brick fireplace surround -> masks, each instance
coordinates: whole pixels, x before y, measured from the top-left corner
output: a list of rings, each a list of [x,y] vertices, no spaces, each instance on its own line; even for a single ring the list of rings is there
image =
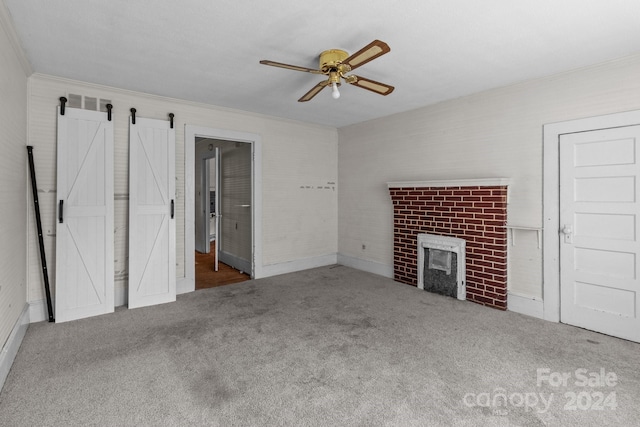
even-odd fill
[[[394,280],[416,286],[417,282],[417,234],[426,233],[460,238],[466,240],[466,299],[484,305],[506,311],[507,305],[507,179],[498,178],[492,179],[412,182],[394,182],[388,183],[394,211]]]

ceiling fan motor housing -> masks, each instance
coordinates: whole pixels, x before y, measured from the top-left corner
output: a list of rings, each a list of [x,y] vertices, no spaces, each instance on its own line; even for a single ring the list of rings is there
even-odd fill
[[[332,71],[346,72],[350,71],[350,67],[346,64],[341,63],[349,56],[347,52],[343,50],[337,49],[332,49],[324,51],[320,54],[319,63],[319,67],[324,74],[328,74]]]

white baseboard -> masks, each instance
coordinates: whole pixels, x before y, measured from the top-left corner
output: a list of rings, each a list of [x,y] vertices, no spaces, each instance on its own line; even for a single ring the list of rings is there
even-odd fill
[[[267,265],[263,266],[261,272],[261,277],[267,277],[315,268],[325,266],[337,264],[337,253],[321,256],[301,259],[282,263]]]
[[[251,262],[248,260],[239,257],[224,251],[219,251],[219,261],[223,263],[233,267],[243,272],[250,274],[251,272]]]
[[[176,294],[181,294],[195,291],[195,280],[191,278],[183,277],[181,278],[177,278],[176,285]]]
[[[0,351],[0,392],[2,389],[5,381],[8,375],[16,355],[22,342],[30,322],[30,304],[27,303],[15,324],[4,346]]]
[[[379,275],[384,277],[393,278],[394,274],[393,266],[387,265],[373,261],[358,258],[342,254],[338,254],[337,260],[338,264]]]
[[[543,301],[539,298],[535,297],[521,295],[516,293],[508,292],[507,310],[542,319],[544,319]]]
[[[124,285],[120,286],[116,284],[114,292],[114,305],[115,307],[124,306],[128,304],[128,285],[126,288]]]
[[[28,307],[30,323],[34,323],[44,321],[49,319],[46,302],[43,298],[42,300],[28,302]]]

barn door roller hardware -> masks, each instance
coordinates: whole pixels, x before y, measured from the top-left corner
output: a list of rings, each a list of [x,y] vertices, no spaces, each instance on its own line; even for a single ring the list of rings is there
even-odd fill
[[[60,97],[59,99],[61,104],[60,107],[60,114],[63,115],[65,114],[65,105],[67,101],[67,98],[65,97]]]
[[[130,109],[131,115],[131,120],[132,124],[136,125],[136,112],[137,112],[136,108],[132,108]],[[175,117],[174,113],[168,113],[169,118],[170,122],[170,128],[174,129],[174,117]]]
[[[36,179],[33,157],[33,146],[27,146],[29,164],[35,213],[37,228],[41,261],[41,266],[42,266],[47,305],[49,322],[55,322],[52,306],[49,281],[44,244],[40,212]],[[63,106],[60,111],[63,115],[64,108]]]
[[[106,104],[107,111],[107,115],[108,121],[111,121],[112,119],[112,108],[113,108],[112,104],[108,103],[109,104]]]

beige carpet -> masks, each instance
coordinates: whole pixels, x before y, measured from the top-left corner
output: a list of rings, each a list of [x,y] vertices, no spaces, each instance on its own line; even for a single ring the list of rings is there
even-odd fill
[[[583,330],[432,294],[380,277],[338,265],[199,291],[179,296],[176,303],[132,310],[120,309],[113,314],[61,324],[31,324],[0,397],[0,426],[163,426],[167,425],[264,426],[458,426],[567,426],[638,425],[640,418],[640,345]]]

